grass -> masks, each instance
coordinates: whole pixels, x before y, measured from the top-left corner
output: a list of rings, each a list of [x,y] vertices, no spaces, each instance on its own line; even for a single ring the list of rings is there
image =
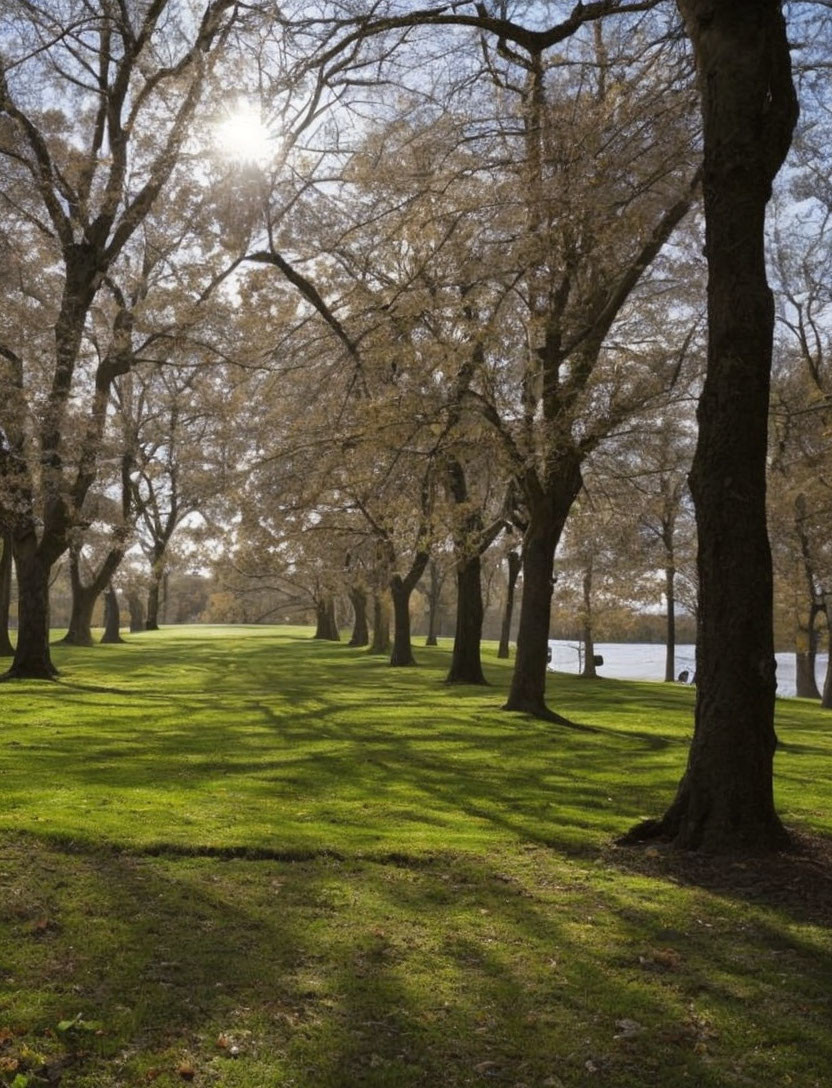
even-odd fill
[[[732,863],[724,873],[611,847],[612,838],[668,803],[684,765],[693,707],[689,688],[555,676],[551,703],[579,727],[560,727],[500,711],[510,672],[487,651],[488,689],[445,687],[448,647],[418,650],[421,668],[394,670],[363,652],[310,640],[306,630],[282,628],[175,628],[88,651],[57,647],[58,684],[14,683],[0,692],[0,1086],[102,1088],[150,1084],[261,1088],[456,1088],[491,1085],[531,1088],[828,1085],[832,1058],[832,907],[821,894],[785,894],[802,861],[769,880],[761,863]],[[778,703],[777,802],[788,824],[828,836],[832,739],[824,712],[798,699]]]

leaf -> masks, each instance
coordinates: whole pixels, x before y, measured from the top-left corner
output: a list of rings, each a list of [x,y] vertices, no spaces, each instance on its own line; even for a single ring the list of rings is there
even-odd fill
[[[60,1021],[57,1025],[57,1030],[62,1033],[75,1032],[80,1032],[90,1034],[103,1034],[103,1022],[95,1020],[85,1020],[80,1012],[74,1018]]]
[[[195,1077],[196,1071],[193,1065],[187,1061],[183,1061],[179,1066],[177,1072],[182,1079],[190,1081]]]

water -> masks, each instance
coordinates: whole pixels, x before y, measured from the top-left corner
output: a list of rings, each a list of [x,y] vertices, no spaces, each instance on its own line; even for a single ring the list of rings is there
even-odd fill
[[[660,681],[664,679],[665,663],[665,646],[661,644],[629,643],[596,643],[594,652],[604,657],[604,665],[596,668],[599,675],[619,679]],[[552,661],[549,667],[557,671],[579,673],[579,644],[568,640],[550,640],[549,644],[552,650]],[[795,661],[793,653],[778,653],[776,657],[777,663],[777,695],[793,696],[795,692]],[[695,670],[695,647],[690,644],[683,644],[676,647],[675,673],[677,677],[683,670],[687,670],[692,678]],[[819,654],[816,667],[818,685],[822,688],[826,667],[826,654]]]

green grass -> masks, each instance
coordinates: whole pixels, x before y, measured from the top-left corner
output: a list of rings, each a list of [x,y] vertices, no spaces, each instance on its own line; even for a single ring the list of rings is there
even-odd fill
[[[455,1088],[490,1084],[522,1088],[827,1085],[832,1064],[832,914],[817,897],[782,896],[753,861],[722,875],[611,847],[612,838],[667,804],[683,769],[692,716],[692,692],[677,686],[552,678],[551,703],[578,726],[568,729],[500,711],[510,671],[487,650],[488,689],[444,686],[448,647],[417,650],[421,668],[396,670],[358,650],[312,641],[301,628],[175,628],[88,651],[55,647],[58,684],[13,683],[0,692],[0,1085],[105,1088],[148,1084],[264,1088]],[[828,835],[832,749],[828,716],[807,702],[778,703],[777,803],[790,826]]]

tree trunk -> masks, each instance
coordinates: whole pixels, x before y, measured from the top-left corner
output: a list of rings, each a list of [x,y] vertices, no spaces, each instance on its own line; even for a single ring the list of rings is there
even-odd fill
[[[795,658],[796,696],[798,697],[817,700],[821,698],[821,694],[817,684],[816,673],[816,651],[796,651]]]
[[[88,647],[93,645],[93,638],[91,629],[93,611],[99,595],[98,591],[86,586],[81,586],[76,589],[73,585],[71,612],[68,630],[62,641],[70,645]]]
[[[437,646],[441,627],[440,608],[442,587],[444,583],[444,575],[435,561],[429,560],[430,582],[428,594],[428,631],[426,641],[426,646]]]
[[[111,583],[107,585],[104,595],[104,632],[101,640],[101,644],[115,644],[124,642],[120,635],[120,611],[117,594]]]
[[[52,679],[58,674],[51,660],[49,641],[49,578],[51,567],[40,554],[34,534],[28,534],[14,542],[14,554],[17,576],[19,599],[18,639],[13,661],[3,678]]]
[[[516,551],[510,551],[507,556],[508,572],[507,592],[497,656],[501,659],[508,659],[510,655],[509,645],[514,605],[516,584],[522,566],[520,554]]]
[[[553,589],[554,555],[570,509],[582,486],[580,458],[576,451],[573,457],[561,463],[558,472],[554,471],[545,495],[540,495],[535,502],[529,501],[529,521],[524,538],[523,555],[523,583],[515,665],[508,699],[503,709],[530,713],[545,720],[564,722],[563,718],[546,707],[545,696],[549,643],[550,608]]]
[[[552,595],[554,554],[559,536],[557,525],[549,518],[547,524],[539,524],[543,519],[533,515],[526,533],[523,552],[523,583],[515,665],[509,696],[504,709],[523,711],[545,718],[552,716],[545,703],[545,686],[546,682],[551,599]]]
[[[142,631],[146,629],[146,618],[144,602],[139,591],[135,589],[127,590],[127,602],[130,620],[129,621],[129,629],[133,633]]]
[[[581,676],[588,679],[597,679],[597,673],[595,663],[594,640],[592,622],[592,586],[593,570],[592,559],[590,558],[585,569],[582,584],[583,605],[582,626],[582,638],[584,649],[584,658]]]
[[[481,643],[484,612],[481,579],[481,559],[479,554],[466,557],[463,552],[458,562],[457,573],[457,603],[456,626],[451,665],[445,682],[485,685],[487,681],[484,676],[481,661]]]
[[[776,741],[773,723],[775,687],[771,558],[765,521],[767,430],[774,310],[765,270],[764,221],[773,179],[789,147],[796,111],[785,25],[778,0],[740,0],[724,5],[711,0],[678,0],[697,58],[704,125],[704,193],[708,268],[708,366],[698,412],[699,436],[690,478],[698,526],[699,611],[697,645],[697,696],[694,734],[687,767],[674,802],[662,818],[634,828],[628,839],[662,837],[682,848],[716,852],[758,852],[782,847],[788,841],[773,804],[772,767]]]
[[[93,645],[93,638],[91,629],[93,611],[101,590],[94,584],[87,586],[83,584],[80,571],[80,557],[77,549],[73,548],[70,554],[71,610],[69,624],[67,633],[62,641],[70,645],[88,647]]]
[[[348,645],[352,647],[362,647],[369,644],[369,633],[367,613],[367,594],[365,589],[361,586],[350,589],[349,597],[354,613],[354,621],[352,634]]]
[[[0,554],[0,657],[13,656],[14,648],[11,642],[9,631],[9,621],[11,602],[12,576],[12,539],[10,533],[3,533],[0,539],[2,550]]]
[[[666,623],[666,641],[665,682],[674,682],[676,678],[675,663],[676,635],[675,598],[675,576],[676,572],[672,560],[665,569]]]
[[[316,605],[316,616],[317,624],[313,639],[332,641],[341,641],[335,614],[335,600],[330,594],[320,598]]]
[[[417,664],[412,651],[409,605],[412,590],[407,579],[403,579],[398,575],[394,575],[391,581],[390,586],[394,615],[394,633],[393,644],[390,661],[390,666],[412,666]]]
[[[86,585],[82,582],[80,563],[80,554],[77,549],[70,549],[70,574],[72,593],[72,606],[68,632],[63,641],[69,644],[79,646],[93,646],[93,640],[91,628],[94,608],[98,598],[109,586],[110,580],[122,561],[124,553],[123,547],[115,547],[110,549],[90,582]]]
[[[161,579],[161,573],[157,574],[154,570],[151,574],[151,580],[148,591],[145,629],[149,631],[154,631],[159,630],[159,611]]]
[[[821,699],[821,693],[818,688],[816,676],[816,662],[819,639],[816,620],[819,614],[826,616],[825,608],[815,600],[811,600],[808,618],[805,626],[798,618],[797,647],[795,655],[796,696],[811,699]],[[810,587],[814,580],[810,577]]]
[[[369,651],[373,654],[387,654],[390,650],[390,617],[388,604],[383,593],[376,591],[373,596],[373,636]]]

